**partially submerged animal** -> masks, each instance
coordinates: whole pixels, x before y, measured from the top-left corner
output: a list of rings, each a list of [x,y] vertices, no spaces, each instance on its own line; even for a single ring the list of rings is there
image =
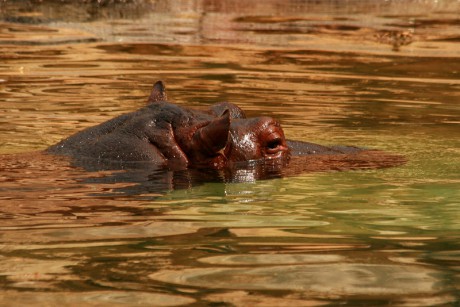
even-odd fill
[[[69,156],[78,161],[96,161],[101,164],[119,163],[123,164],[136,163],[147,163],[157,167],[178,170],[191,168],[220,170],[231,168],[240,163],[257,161],[265,163],[277,163],[284,167],[292,157],[309,157],[303,160],[310,163],[317,158],[322,161],[341,161],[356,160],[357,155],[366,160],[362,154],[372,152],[367,150],[351,146],[329,147],[306,142],[286,140],[283,130],[279,122],[271,117],[259,117],[247,118],[244,112],[236,105],[226,102],[218,103],[203,111],[186,108],[168,102],[164,84],[160,80],[154,84],[146,106],[136,111],[119,116],[96,126],[88,128],[71,136],[48,148],[46,153]],[[391,166],[387,163],[376,163],[373,168]],[[393,164],[397,164],[394,159]]]

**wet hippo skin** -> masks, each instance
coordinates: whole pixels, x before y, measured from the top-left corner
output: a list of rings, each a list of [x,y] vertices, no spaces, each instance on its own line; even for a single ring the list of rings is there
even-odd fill
[[[249,161],[263,161],[263,163],[280,163],[284,165],[294,157],[304,157],[305,162],[311,164],[313,157],[336,155],[336,159],[327,156],[326,161],[344,160],[344,158],[370,151],[352,146],[337,146],[329,147],[307,142],[286,140],[282,127],[278,121],[270,117],[257,117],[247,118],[244,112],[236,105],[226,102],[214,104],[208,110],[198,110],[187,108],[168,102],[164,84],[159,80],[154,85],[146,106],[136,111],[119,116],[96,126],[88,128],[71,136],[48,148],[46,153],[69,156],[76,160],[95,161],[99,163],[118,163],[145,162],[159,167],[177,170],[192,168],[224,169]]]

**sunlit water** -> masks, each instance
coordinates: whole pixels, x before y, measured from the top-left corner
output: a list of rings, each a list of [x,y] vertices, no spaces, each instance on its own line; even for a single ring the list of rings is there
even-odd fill
[[[16,1],[0,2],[0,153],[9,155],[0,156],[0,257],[1,305],[90,305],[171,306],[180,305],[247,306],[387,305],[418,306],[451,305],[460,304],[460,69],[459,1],[324,1],[318,4],[305,1],[233,1],[156,1],[106,5]],[[38,151],[79,130],[143,106],[154,80],[165,80],[171,100],[183,105],[205,106],[224,99],[237,104],[251,115],[262,114],[279,118],[288,138],[327,144],[345,144],[376,148],[405,155],[409,163],[388,169],[335,172],[309,172],[298,176],[266,180],[251,180],[251,173],[241,173],[246,182],[230,183],[213,180],[192,184],[189,175],[158,171],[153,173],[89,172],[73,166],[64,158],[42,155]]]

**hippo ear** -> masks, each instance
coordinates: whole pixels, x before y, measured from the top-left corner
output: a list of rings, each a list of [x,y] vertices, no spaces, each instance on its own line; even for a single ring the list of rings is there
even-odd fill
[[[209,156],[214,156],[226,147],[228,141],[230,125],[230,113],[227,109],[223,114],[223,115],[210,121],[208,124],[196,130],[196,131],[192,137],[192,146],[194,150],[201,152]]]
[[[154,85],[151,93],[149,97],[148,102],[149,104],[162,101],[166,101],[167,99],[166,89],[164,83],[161,81],[157,81]]]
[[[243,110],[236,105],[232,103],[226,102],[220,102],[212,105],[210,109],[211,113],[212,114],[216,116],[220,116],[224,114],[227,109],[230,113],[230,118],[234,119],[235,118],[246,118],[246,116]]]

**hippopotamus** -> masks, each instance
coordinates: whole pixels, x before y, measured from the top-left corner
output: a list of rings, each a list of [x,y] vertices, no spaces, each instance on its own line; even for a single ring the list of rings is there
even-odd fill
[[[147,163],[156,167],[174,170],[191,169],[214,169],[219,170],[231,168],[240,163],[259,161],[266,163],[279,163],[284,167],[293,156],[323,156],[322,161],[337,161],[336,157],[344,158],[367,151],[364,149],[352,146],[335,146],[329,147],[307,142],[287,140],[279,121],[271,117],[264,116],[248,118],[243,110],[234,104],[227,102],[216,103],[205,110],[200,110],[183,107],[168,101],[165,85],[161,80],[155,83],[145,106],[133,112],[122,115],[98,125],[90,127],[71,136],[48,148],[46,152],[50,154],[69,156],[78,161],[91,161],[106,165],[115,163],[126,165],[134,163]],[[311,159],[306,159],[305,163],[313,164]]]

